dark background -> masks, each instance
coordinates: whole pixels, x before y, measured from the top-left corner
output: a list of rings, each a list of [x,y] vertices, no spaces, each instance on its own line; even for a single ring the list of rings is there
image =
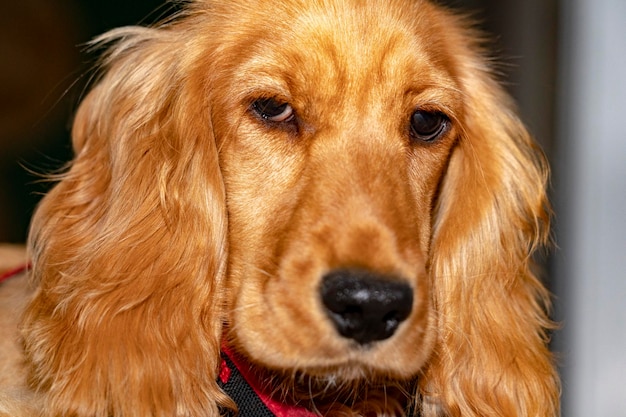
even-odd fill
[[[174,6],[164,4],[163,0],[23,0],[4,3],[0,26],[0,242],[22,242],[26,239],[29,220],[36,204],[49,185],[38,174],[52,172],[61,168],[71,157],[69,133],[73,114],[87,84],[96,56],[86,51],[86,43],[95,36],[115,27],[132,24],[151,24],[171,12]],[[555,56],[557,25],[556,0],[448,0],[439,2],[460,10],[470,11],[482,28],[492,35],[494,55],[499,59],[503,80],[520,105],[522,117],[549,154],[552,148]]]

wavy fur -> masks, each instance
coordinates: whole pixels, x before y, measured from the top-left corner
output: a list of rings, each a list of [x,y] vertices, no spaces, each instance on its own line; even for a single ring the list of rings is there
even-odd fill
[[[22,330],[31,386],[44,402],[39,415],[75,417],[214,416],[233,403],[216,386],[220,343],[225,340],[275,380],[276,389],[311,397],[312,407],[327,415],[398,415],[411,403],[425,417],[553,417],[559,414],[558,381],[547,344],[549,295],[531,270],[531,253],[548,241],[549,210],[545,192],[548,169],[544,158],[518,119],[510,101],[494,79],[475,34],[463,20],[424,1],[335,0],[267,2],[197,0],[189,3],[178,17],[155,28],[124,27],[101,37],[97,44],[110,44],[99,81],[80,105],[73,128],[75,158],[54,189],[43,199],[33,220],[30,243],[35,294],[24,315]],[[325,273],[339,267],[357,267],[400,277],[415,291],[412,314],[392,337],[360,350],[337,334],[322,310],[317,288]],[[433,144],[411,140],[409,120],[416,107],[445,113],[451,125]],[[293,107],[295,121],[275,123],[259,118],[256,99],[277,99]]]

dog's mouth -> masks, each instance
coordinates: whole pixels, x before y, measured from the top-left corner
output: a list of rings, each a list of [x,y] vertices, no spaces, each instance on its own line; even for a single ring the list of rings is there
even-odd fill
[[[296,385],[305,380],[307,386],[314,385],[326,390],[343,385],[358,384],[362,381],[405,381],[414,378],[430,355],[434,341],[432,329],[433,316],[422,280],[415,284],[398,276],[377,274],[367,270],[353,269],[336,269],[323,275],[321,282],[304,289],[275,280],[267,284],[262,291],[255,287],[242,291],[224,330],[226,341],[252,363],[270,370]]]
[[[304,361],[298,367],[291,364],[284,367],[277,365],[275,360],[268,362],[247,353],[244,348],[235,348],[241,344],[234,341],[223,343],[222,351],[233,357],[234,361],[252,369],[257,373],[261,374],[270,379],[278,379],[284,381],[289,381],[289,385],[300,385],[324,387],[325,390],[338,388],[344,385],[357,385],[362,381],[379,381],[384,382],[394,380],[404,379],[389,371],[384,366],[379,366],[371,360],[371,355],[376,349],[376,343],[361,344],[356,342],[349,343],[351,347],[342,358],[318,358],[319,362]]]

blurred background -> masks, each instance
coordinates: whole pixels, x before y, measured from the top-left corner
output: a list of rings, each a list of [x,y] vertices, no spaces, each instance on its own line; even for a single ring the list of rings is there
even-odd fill
[[[556,246],[544,262],[544,280],[555,295],[554,318],[562,323],[562,329],[554,334],[553,347],[559,354],[563,382],[563,417],[626,417],[626,0],[439,0],[450,7],[470,12],[482,28],[491,34],[493,55],[499,58],[503,81],[518,103],[523,120],[546,151],[553,168],[551,193],[556,215],[554,229]],[[140,23],[151,24],[176,9],[171,5],[163,5],[163,0],[25,0],[4,2],[0,23],[0,242],[24,242],[33,208],[47,187],[36,174],[58,171],[71,157],[69,130],[77,104],[83,95],[96,56],[87,52],[85,43],[98,34],[118,26]]]

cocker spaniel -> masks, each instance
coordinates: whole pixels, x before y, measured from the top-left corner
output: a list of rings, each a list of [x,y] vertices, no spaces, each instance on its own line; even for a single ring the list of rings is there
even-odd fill
[[[29,239],[30,287],[16,277],[2,283],[3,299],[25,304],[19,325],[5,302],[2,313],[2,414],[65,417],[219,416],[238,408],[218,381],[225,351],[247,364],[266,395],[323,416],[554,417],[559,413],[559,384],[548,345],[548,294],[531,270],[531,254],[548,239],[549,212],[545,189],[548,167],[492,73],[477,36],[465,20],[424,0],[194,0],[175,17],[153,28],[127,27],[104,34],[96,42],[108,45],[100,78],[79,107],[73,127],[74,160],[36,210]]]

